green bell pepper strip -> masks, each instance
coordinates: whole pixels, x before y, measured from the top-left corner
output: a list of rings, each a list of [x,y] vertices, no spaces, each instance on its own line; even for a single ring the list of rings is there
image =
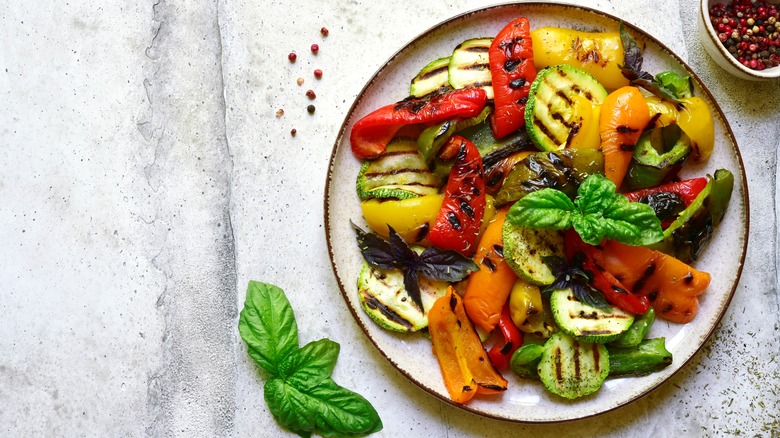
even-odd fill
[[[680,170],[692,152],[691,141],[687,134],[675,123],[664,127],[652,129],[642,134],[635,147],[633,156],[623,183],[628,190],[637,190],[657,186],[672,179]]]

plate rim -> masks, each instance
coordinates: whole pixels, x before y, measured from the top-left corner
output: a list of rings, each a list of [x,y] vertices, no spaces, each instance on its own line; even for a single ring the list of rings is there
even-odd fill
[[[434,24],[407,41],[375,70],[361,89],[346,112],[334,143],[328,163],[323,201],[324,223],[327,248],[332,271],[334,275],[342,297],[354,320],[360,327],[363,333],[383,358],[391,364],[393,368],[428,395],[457,408],[481,417],[521,424],[556,424],[572,422],[600,416],[632,404],[636,401],[649,395],[668,382],[689,365],[694,358],[700,355],[702,349],[711,339],[729,308],[740,282],[745,263],[749,240],[750,218],[750,198],[745,167],[740,148],[730,124],[722,109],[706,85],[687,63],[668,47],[648,32],[629,22],[608,12],[593,8],[569,3],[531,1],[533,2],[508,2],[495,4],[473,9],[456,14]],[[494,10],[519,6],[546,7],[560,7],[595,14],[616,22],[622,22],[627,27],[655,44],[670,56],[692,76],[702,92],[706,94],[709,101],[721,118],[727,134],[734,146],[734,151],[739,165],[744,202],[744,229],[742,237],[744,243],[740,257],[739,267],[725,303],[711,327],[693,353],[680,366],[664,379],[658,382],[645,391],[613,407],[587,415],[570,418],[543,420],[509,418],[476,409],[467,404],[459,404],[442,396],[403,369],[381,348],[357,313],[357,309],[350,304],[349,297],[335,262],[335,256],[331,236],[329,205],[333,171],[339,146],[343,142],[350,119],[358,105],[364,97],[367,90],[390,64],[408,48],[444,26],[472,15],[482,14]]]

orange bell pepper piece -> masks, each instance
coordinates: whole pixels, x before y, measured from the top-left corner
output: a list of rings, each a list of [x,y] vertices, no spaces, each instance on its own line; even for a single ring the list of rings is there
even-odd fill
[[[600,112],[599,129],[601,140],[601,148],[604,155],[605,174],[619,189],[626,173],[634,152],[634,148],[642,132],[650,122],[650,113],[645,100],[638,88],[627,86],[618,89],[608,95],[602,104]]]
[[[499,210],[487,227],[479,243],[476,255],[474,259],[479,266],[480,270],[471,274],[469,277],[463,298],[464,307],[469,318],[473,323],[488,332],[492,331],[500,319],[501,311],[508,298],[515,280],[516,276],[503,257],[503,245],[502,230],[508,210],[508,206]]]
[[[603,256],[604,268],[618,278],[631,292],[648,297],[658,316],[673,322],[682,323],[690,322],[696,315],[699,305],[697,297],[703,293],[709,284],[711,278],[708,273],[694,269],[676,258],[658,251],[643,247],[630,246],[614,241],[606,241],[603,247]]]
[[[473,326],[467,317],[460,297],[450,286],[445,295],[435,301],[428,314],[429,330],[433,346],[433,351],[439,363],[446,388],[452,400],[461,404],[468,402],[477,394],[496,394],[507,390],[507,382],[493,366]]]

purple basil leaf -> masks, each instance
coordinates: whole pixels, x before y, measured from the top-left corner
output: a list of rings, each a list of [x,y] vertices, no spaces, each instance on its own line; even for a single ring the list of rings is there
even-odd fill
[[[388,270],[397,268],[398,264],[393,254],[390,244],[379,236],[375,234],[365,232],[353,223],[352,224],[353,228],[356,232],[358,245],[361,253],[370,266],[380,269]]]
[[[404,272],[404,285],[407,293],[422,312],[424,309],[421,297],[421,293],[419,288],[418,275],[417,271],[413,269],[405,269]]]
[[[622,68],[625,77],[625,69],[635,72],[638,74],[642,71],[643,57],[643,50],[636,42],[632,36],[625,29],[622,21],[621,20],[619,27],[621,42],[624,49],[624,60],[625,64]]]
[[[565,259],[561,257],[557,256],[543,256],[542,261],[549,267],[553,274],[557,277],[559,274],[568,270],[569,266]]]
[[[571,289],[577,299],[583,303],[592,307],[600,309],[609,309],[610,307],[601,292],[590,286],[586,283],[576,282],[572,282]]]
[[[389,233],[389,245],[393,256],[401,268],[406,269],[416,270],[417,266],[418,255],[409,247],[403,239],[393,228],[388,225]]]
[[[478,265],[472,260],[453,250],[441,250],[434,247],[429,247],[419,256],[418,263],[418,269],[421,275],[427,278],[440,281],[455,282],[463,280],[471,273],[479,270]]]

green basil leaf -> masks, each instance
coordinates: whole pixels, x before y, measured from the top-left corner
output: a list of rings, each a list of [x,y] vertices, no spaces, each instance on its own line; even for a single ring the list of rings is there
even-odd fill
[[[599,245],[603,240],[605,236],[604,230],[602,224],[603,219],[599,216],[595,215],[589,215],[585,216],[579,215],[573,216],[572,223],[573,227],[585,243],[592,245]]]
[[[569,229],[576,206],[565,194],[557,189],[545,188],[540,190],[530,193],[518,201],[509,209],[506,220],[516,226],[528,228],[541,228],[561,230]]]
[[[687,98],[693,96],[692,89],[692,81],[690,75],[682,76],[673,71],[666,71],[656,75],[654,81],[674,93],[675,98]]]
[[[307,390],[302,390],[278,378],[267,381],[264,390],[265,399],[274,418],[281,424],[301,436],[309,436],[314,432],[326,437],[364,435],[376,432],[382,429],[382,423],[377,412],[367,400],[358,394],[338,385],[330,378],[324,379],[316,386]]]
[[[279,373],[280,377],[285,378],[288,383],[305,390],[314,387],[326,378],[330,377],[337,360],[340,348],[339,344],[326,338],[311,342],[287,356],[281,363],[279,367]]]
[[[660,221],[652,208],[648,205],[636,202],[630,202],[622,197],[604,212],[604,217],[602,221],[605,237],[630,245],[639,246],[648,245],[664,239]]]
[[[577,197],[574,201],[582,214],[587,215],[595,214],[599,215],[613,204],[617,198],[625,199],[623,196],[616,194],[616,187],[614,183],[604,176],[597,174],[593,174],[584,180],[578,189]]]
[[[302,437],[310,437],[315,428],[315,419],[318,412],[312,408],[307,396],[285,382],[284,379],[276,377],[267,381],[264,386],[264,398],[271,414],[279,424]]]
[[[239,323],[239,333],[248,346],[248,354],[261,368],[274,375],[278,374],[279,365],[284,358],[292,352],[298,349],[298,329],[292,309],[283,291],[277,286],[255,281],[250,281],[247,288],[246,299],[244,307],[240,314]]]

